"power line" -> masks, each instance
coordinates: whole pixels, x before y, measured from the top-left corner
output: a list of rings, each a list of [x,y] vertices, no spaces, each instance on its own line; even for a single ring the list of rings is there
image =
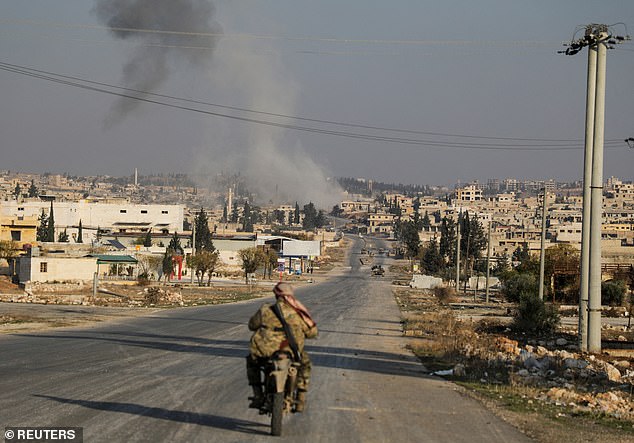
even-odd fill
[[[64,76],[48,72],[0,62],[0,70],[40,79],[64,85],[125,98],[203,114],[257,124],[287,129],[356,139],[440,148],[454,148],[484,150],[504,150],[517,151],[540,150],[563,150],[580,149],[579,146],[568,144],[547,145],[537,144],[527,144],[505,145],[472,143],[450,142],[435,140],[424,140],[340,131],[329,129],[295,125],[226,114],[180,105],[115,91],[103,88],[118,89],[139,94],[214,106],[223,106],[165,95],[156,94],[80,79],[76,77]],[[224,106],[228,109],[256,112],[242,108]],[[295,117],[278,114],[286,118],[295,118]],[[328,121],[311,119],[316,122],[328,122]],[[331,124],[347,125],[343,123],[331,122]],[[268,113],[262,113],[275,116],[276,114]],[[368,127],[375,129],[380,127]]]
[[[47,21],[16,19],[0,19],[0,24],[28,25],[41,27],[45,26],[49,27],[78,29],[101,30],[132,33],[155,34],[160,34],[189,37],[216,37],[242,39],[269,40],[304,41],[331,43],[356,44],[414,45],[432,45],[489,46],[493,45],[500,46],[548,46],[562,43],[559,41],[555,42],[545,41],[514,41],[502,40],[498,41],[482,40],[434,40],[400,39],[358,39],[334,37],[299,36],[271,35],[244,33],[234,33],[230,34],[222,33],[152,29],[121,27],[110,27],[101,25],[64,23]]]
[[[354,123],[347,123],[328,120],[310,118],[256,110],[240,107],[219,104],[169,95],[161,94],[99,82],[88,80],[80,77],[64,75],[22,66],[1,62],[0,64],[9,67],[72,80],[90,84],[123,90],[139,94],[146,95],[215,107],[237,111],[289,119],[340,126],[360,128],[373,130],[428,135],[460,138],[513,141],[542,142],[550,142],[559,144],[564,143],[573,143],[583,141],[578,139],[556,139],[534,138],[520,138],[470,135],[392,128]],[[608,141],[621,143],[621,139]],[[524,145],[514,145],[517,146],[526,146]]]

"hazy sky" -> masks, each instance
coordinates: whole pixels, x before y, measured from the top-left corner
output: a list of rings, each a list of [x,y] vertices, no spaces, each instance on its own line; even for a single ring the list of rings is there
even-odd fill
[[[624,22],[634,35],[634,0],[454,0],[432,1],[410,0],[379,1],[369,0],[188,0],[190,15],[173,11],[164,23],[156,24],[157,9],[144,11],[144,17],[123,15],[122,11],[134,5],[178,3],[170,0],[4,0],[0,2],[0,62],[98,82],[208,103],[257,111],[249,112],[153,96],[145,98],[197,109],[204,113],[139,102],[0,70],[0,169],[79,174],[129,175],[137,166],[140,173],[181,172],[209,175],[222,170],[261,177],[260,182],[266,188],[295,189],[303,182],[312,190],[326,175],[368,177],[384,181],[424,184],[449,184],[476,179],[506,178],[574,180],[582,178],[583,150],[484,150],[475,148],[505,145],[557,143],[471,137],[573,140],[581,148],[585,115],[586,51],[573,57],[557,54],[579,24]],[[605,138],[612,141],[634,136],[634,43],[628,43],[608,52]],[[634,151],[624,144],[606,147],[604,177],[614,176],[634,180]],[[278,117],[270,113],[340,123],[447,134],[453,137],[415,132],[396,132]],[[428,145],[395,143],[330,135],[325,132],[426,141]],[[108,31],[107,26],[170,30],[175,34]],[[207,112],[308,129],[313,133],[211,115]]]

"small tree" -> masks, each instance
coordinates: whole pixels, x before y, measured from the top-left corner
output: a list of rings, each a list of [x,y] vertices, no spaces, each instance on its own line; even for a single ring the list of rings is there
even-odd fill
[[[53,203],[51,200],[50,211],[49,213],[46,234],[46,240],[44,241],[50,242],[54,242],[55,240],[55,227],[54,216],[53,207]]]
[[[143,244],[144,247],[150,247],[152,246],[151,227],[147,232],[144,239],[142,244]]]
[[[622,306],[624,301],[627,290],[626,285],[623,281],[607,281],[601,283],[601,296],[602,304],[611,306],[613,307],[618,306]]]
[[[59,233],[57,241],[61,243],[62,242],[69,242],[69,236],[67,232],[67,230],[65,227],[64,231]]]
[[[245,282],[248,283],[248,275],[256,272],[259,266],[263,264],[265,260],[265,255],[263,251],[255,247],[243,249],[238,251],[238,255],[242,262],[242,268],[245,274]]]
[[[138,258],[138,267],[139,271],[138,276],[139,283],[145,283],[150,280],[151,277],[156,270],[157,272],[159,267],[162,263],[162,260],[160,256],[152,255],[140,255]]]
[[[35,186],[34,181],[32,178],[30,186],[28,190],[28,197],[32,198],[40,196],[39,195],[39,191],[37,187]]]
[[[77,238],[76,242],[79,243],[83,243],[83,231],[82,222],[80,218],[79,224]]]
[[[16,258],[18,254],[18,246],[17,242],[9,240],[7,241],[2,240],[0,243],[0,259],[4,259],[8,262]]]
[[[557,306],[551,304],[547,304],[534,293],[522,293],[520,297],[518,310],[513,322],[514,329],[524,332],[547,333],[551,333],[555,331],[560,321],[560,318]]]
[[[17,201],[22,194],[22,191],[19,183],[17,183],[14,189],[13,194]]]
[[[169,248],[167,248],[163,256],[162,261],[162,272],[165,277],[165,281],[169,282],[171,278],[172,273],[174,272],[173,251]]]
[[[48,217],[43,208],[38,219],[39,223],[37,230],[36,237],[37,241],[43,242],[47,241],[48,223]]]
[[[194,256],[188,256],[188,264],[194,271],[198,281],[198,285],[202,287],[205,274],[208,276],[207,286],[210,286],[210,283],[213,273],[221,263],[218,251],[203,251]]]

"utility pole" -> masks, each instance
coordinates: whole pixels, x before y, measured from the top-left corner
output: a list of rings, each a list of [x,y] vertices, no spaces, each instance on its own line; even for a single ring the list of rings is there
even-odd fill
[[[542,211],[542,221],[541,234],[540,257],[540,263],[539,286],[539,299],[543,301],[544,299],[544,284],[545,262],[545,248],[546,226],[546,200],[547,198],[546,187],[543,188]]]
[[[581,273],[579,311],[579,344],[581,350],[596,353],[601,351],[601,238],[603,186],[603,157],[605,98],[605,78],[607,49],[626,40],[630,40],[629,35],[623,36],[614,35],[609,26],[601,24],[590,24],[585,27],[585,35],[581,38],[572,40],[565,51],[559,51],[568,55],[575,55],[588,45],[589,50],[588,59],[587,97],[584,163],[584,186],[583,209],[582,250],[580,269]]]
[[[197,219],[196,217],[196,213],[194,212],[195,215],[194,218],[192,229],[192,249],[191,257],[192,259],[195,255],[196,251],[196,223]],[[193,285],[194,282],[194,271],[193,267],[190,267],[190,280]]]
[[[606,45],[603,41],[608,37],[607,28],[599,32],[597,47],[597,58],[595,104],[591,189],[590,244],[588,295],[588,352],[601,353],[601,240],[603,185],[603,169],[604,129],[606,54],[607,50]]]
[[[485,294],[485,301],[488,305],[489,301],[489,289],[490,267],[491,243],[491,226],[493,222],[492,217],[492,213],[489,220],[488,229],[487,251],[486,270]]]
[[[587,352],[588,348],[587,338],[588,314],[589,247],[590,243],[590,217],[591,191],[590,187],[592,175],[595,101],[597,48],[590,46],[588,50],[587,88],[586,107],[585,137],[584,160],[583,201],[582,224],[582,242],[581,246],[580,271],[579,321],[578,326],[579,347],[582,352]]]
[[[460,292],[459,291],[460,273],[460,241],[461,243],[460,232],[461,209],[458,216],[457,227],[457,234],[456,257],[456,293]]]

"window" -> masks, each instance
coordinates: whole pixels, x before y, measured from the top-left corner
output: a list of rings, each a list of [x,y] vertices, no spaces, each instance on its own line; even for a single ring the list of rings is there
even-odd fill
[[[120,213],[127,213],[127,210],[123,209],[122,210],[121,208]]]
[[[20,211],[24,211],[24,207],[18,207],[17,210]]]
[[[11,231],[11,240],[14,241],[21,241],[21,231]]]
[[[42,273],[46,273],[47,271],[47,262],[41,262],[40,265],[40,272]]]
[[[166,210],[162,210],[162,214],[168,214],[168,211]]]
[[[146,210],[141,210],[141,214],[146,214],[149,212]]]

